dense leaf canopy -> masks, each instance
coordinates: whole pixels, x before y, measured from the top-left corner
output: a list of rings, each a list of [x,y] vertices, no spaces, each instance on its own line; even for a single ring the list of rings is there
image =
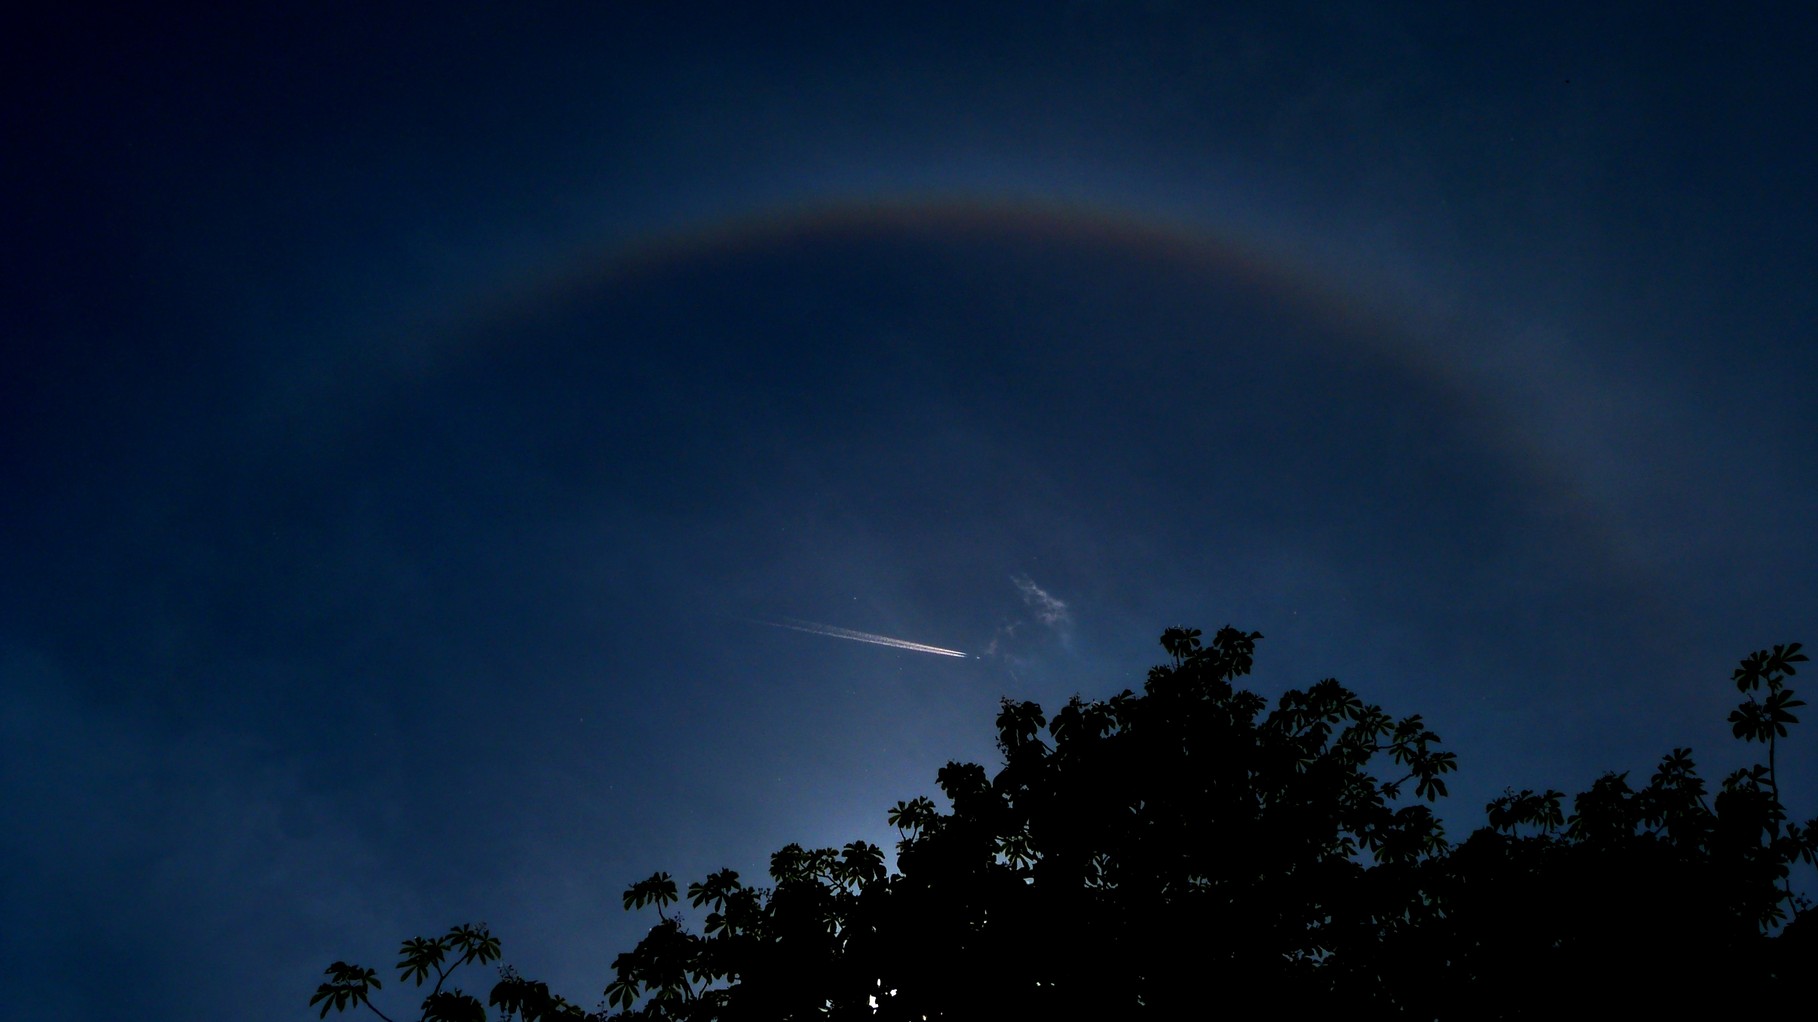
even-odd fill
[[[723,870],[686,887],[687,903],[707,913],[697,933],[667,912],[684,896],[665,872],[630,886],[623,904],[659,916],[643,941],[614,961],[604,1005],[593,1015],[506,968],[488,1000],[507,1019],[966,1019],[990,1017],[1167,1017],[1224,1000],[1304,1016],[1327,1010],[1364,1018],[1523,1018],[1555,1013],[1567,1001],[1668,1014],[1782,1007],[1810,999],[1795,985],[1818,959],[1818,923],[1790,882],[1792,868],[1818,854],[1818,820],[1792,824],[1780,802],[1774,752],[1801,703],[1784,683],[1806,659],[1797,643],[1751,654],[1732,676],[1746,699],[1730,717],[1736,737],[1765,745],[1769,762],[1733,773],[1711,794],[1686,749],[1674,749],[1642,787],[1611,773],[1565,805],[1563,792],[1510,791],[1487,807],[1488,825],[1452,846],[1431,810],[1456,762],[1417,715],[1396,719],[1329,679],[1269,702],[1232,684],[1250,671],[1258,633],[1169,628],[1161,638],[1171,662],[1151,670],[1140,695],[1127,690],[1101,702],[1073,699],[1050,716],[1036,703],[1004,701],[997,722],[1001,769],[951,762],[936,775],[949,809],[923,796],[895,805],[888,819],[901,832],[894,873],[880,848],[858,841],[836,850],[787,847],[773,855],[767,888]],[[479,927],[403,944],[400,978],[434,986],[419,1008],[422,1021],[486,1020],[487,1005],[446,985],[455,967],[498,959],[498,943]],[[380,982],[372,970],[337,962],[311,1002],[326,1012],[368,1005]]]

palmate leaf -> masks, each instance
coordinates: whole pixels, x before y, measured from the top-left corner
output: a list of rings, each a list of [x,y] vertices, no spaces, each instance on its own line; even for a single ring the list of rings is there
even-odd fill
[[[846,844],[842,850],[842,879],[850,883],[862,885],[881,880],[885,874],[883,850],[862,840]]]
[[[483,964],[498,960],[501,956],[500,941],[490,934],[484,924],[473,925],[460,925],[452,927],[442,940],[445,945],[462,952],[461,962],[474,961]]]
[[[1165,629],[1160,640],[1162,646],[1178,663],[1185,660],[1201,649],[1202,633],[1199,629],[1176,626]]]
[[[606,999],[609,1006],[630,1009],[636,1000],[640,991],[640,985],[634,980],[619,978],[610,983],[605,990]]]
[[[378,989],[383,987],[374,970],[338,961],[325,969],[330,981],[321,984],[309,1002],[309,1006],[322,1005],[319,1017],[324,1018],[330,1009],[344,1011],[350,1006],[367,1002],[369,989]]]
[[[1794,664],[1808,661],[1808,657],[1800,652],[1802,643],[1775,645],[1772,650],[1758,650],[1743,659],[1731,675],[1739,691],[1748,692],[1753,691],[1766,684],[1771,691],[1780,691],[1784,678],[1796,675]]]
[[[687,890],[690,905],[697,908],[707,905],[716,911],[722,910],[727,900],[742,888],[738,873],[729,869],[722,869],[708,876],[704,881],[690,884]]]
[[[1782,645],[1776,645],[1767,660],[1766,669],[1787,676],[1796,676],[1796,669],[1791,664],[1809,661],[1808,657],[1800,651],[1802,647],[1801,642]]]
[[[623,892],[623,905],[627,910],[643,907],[654,902],[660,911],[666,906],[678,900],[677,889],[674,881],[670,875],[665,872],[659,872],[644,880],[636,883]]]
[[[1798,718],[1788,711],[1792,708],[1806,705],[1804,700],[1792,698],[1794,690],[1782,689],[1769,695],[1764,705],[1768,723],[1773,727],[1778,736],[1785,737],[1788,733],[1786,725],[1798,722]]]
[[[938,810],[932,800],[923,795],[906,802],[900,801],[891,809],[887,818],[888,824],[908,834],[914,835],[926,828],[938,815]]]
[[[1772,723],[1765,715],[1762,704],[1751,701],[1741,705],[1729,715],[1728,720],[1731,724],[1733,736],[1746,741],[1766,742],[1775,729]]]
[[[396,966],[400,974],[400,981],[414,979],[416,985],[421,986],[433,968],[439,975],[449,947],[444,940],[418,937],[405,941],[399,950],[400,960]]]

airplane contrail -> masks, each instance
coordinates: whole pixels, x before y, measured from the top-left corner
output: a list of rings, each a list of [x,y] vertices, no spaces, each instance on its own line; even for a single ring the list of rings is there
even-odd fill
[[[841,638],[893,648],[953,657],[965,658],[969,654],[959,651],[897,638],[812,622],[789,619],[783,619],[776,621],[752,619],[757,623],[820,635]]]

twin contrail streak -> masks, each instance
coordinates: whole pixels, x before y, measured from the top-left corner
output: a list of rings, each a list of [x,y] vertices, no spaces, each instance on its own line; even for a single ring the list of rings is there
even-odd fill
[[[966,658],[968,654],[956,650],[880,635],[811,622],[787,619],[777,621],[761,620],[756,622],[774,627],[786,628],[813,634],[841,638],[893,648],[953,657]]]

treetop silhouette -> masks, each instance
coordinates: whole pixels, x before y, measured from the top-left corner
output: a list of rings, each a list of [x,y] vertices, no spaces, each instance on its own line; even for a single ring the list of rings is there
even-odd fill
[[[672,877],[660,871],[623,892],[627,910],[655,909],[658,920],[636,947],[613,960],[604,1003],[592,1014],[505,968],[485,1003],[445,984],[458,966],[498,959],[499,942],[477,926],[403,944],[399,979],[434,985],[420,1007],[420,1022],[486,1022],[488,1005],[508,1020],[966,1019],[1004,1015],[1167,1017],[1227,1001],[1300,1015],[1329,1010],[1363,1018],[1521,1018],[1553,1013],[1565,997],[1681,1016],[1696,1010],[1775,1008],[1801,999],[1818,944],[1810,905],[1793,891],[1791,867],[1818,858],[1818,819],[1795,825],[1780,802],[1775,750],[1802,703],[1785,683],[1807,659],[1796,643],[1750,654],[1732,676],[1746,700],[1729,717],[1735,737],[1767,746],[1768,761],[1730,774],[1712,797],[1686,749],[1674,749],[1639,789],[1623,774],[1605,774],[1565,807],[1561,791],[1511,790],[1485,807],[1489,824],[1453,846],[1430,808],[1457,762],[1418,715],[1396,718],[1330,679],[1269,701],[1232,683],[1250,672],[1259,633],[1170,628],[1160,638],[1171,661],[1150,670],[1140,695],[1128,689],[1100,702],[1072,699],[1050,716],[1037,703],[1003,700],[996,722],[1001,768],[950,762],[935,777],[949,809],[924,796],[896,803],[887,819],[900,832],[894,873],[880,848],[858,840],[836,850],[787,846],[772,856],[767,887],[724,869],[686,887],[688,906],[706,913],[697,932],[669,911],[682,898]],[[311,1002],[326,1013],[366,1005],[380,984],[373,970],[336,962]]]

